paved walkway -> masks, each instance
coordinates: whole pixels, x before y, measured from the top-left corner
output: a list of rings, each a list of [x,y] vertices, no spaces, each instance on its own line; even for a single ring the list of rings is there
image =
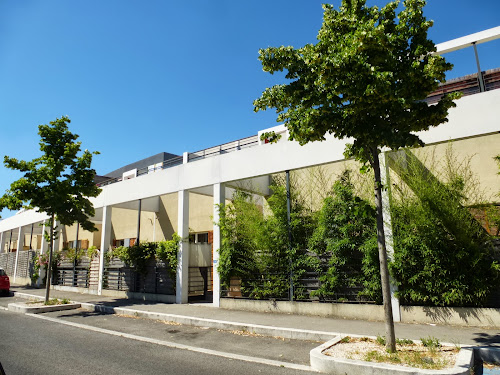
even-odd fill
[[[204,326],[233,330],[247,330],[268,335],[294,338],[326,340],[336,334],[374,336],[385,334],[384,322],[327,318],[322,317],[288,314],[251,312],[216,308],[209,304],[198,303],[192,304],[171,304],[101,296],[71,292],[51,290],[51,298],[67,298],[73,301],[85,304],[86,308],[104,312],[139,316],[153,319],[173,321],[185,324]],[[431,336],[438,338],[441,342],[445,342],[464,345],[477,345],[500,346],[500,330],[477,327],[455,327],[457,326],[411,324],[395,323],[396,337],[401,338],[418,339]],[[45,297],[45,290],[13,285],[10,289],[18,295],[26,298],[31,296]]]

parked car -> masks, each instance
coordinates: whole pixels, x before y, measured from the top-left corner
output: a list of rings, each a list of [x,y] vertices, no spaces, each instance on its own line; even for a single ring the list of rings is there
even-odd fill
[[[5,271],[1,268],[0,269],[0,291],[2,294],[9,295],[10,287],[10,281],[8,276]]]

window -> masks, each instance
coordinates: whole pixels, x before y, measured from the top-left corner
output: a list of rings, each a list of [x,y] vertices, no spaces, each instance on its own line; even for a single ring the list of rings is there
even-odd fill
[[[208,233],[209,232],[205,232],[201,233],[191,233],[189,236],[189,242],[192,243],[208,243],[208,238],[209,240]]]
[[[113,242],[113,246],[116,247],[124,246],[125,242],[124,239],[115,239]]]
[[[197,243],[208,243],[208,233],[198,233],[197,236]]]

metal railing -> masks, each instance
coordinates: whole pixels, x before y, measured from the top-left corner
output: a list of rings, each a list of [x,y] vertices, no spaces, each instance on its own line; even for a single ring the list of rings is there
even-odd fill
[[[430,104],[437,103],[445,93],[461,92],[463,96],[466,96],[480,93],[480,86],[478,74],[472,74],[466,76],[453,79],[441,84],[438,89],[429,95],[425,101]],[[500,88],[500,68],[498,68],[482,72],[482,79],[484,83],[485,91],[495,90]]]
[[[206,158],[240,150],[246,148],[254,147],[258,145],[258,135],[245,138],[213,147],[191,153],[188,153],[188,162],[192,162]],[[183,164],[183,156],[178,156],[162,162],[161,166],[157,167],[150,166],[139,169],[137,171],[136,177],[156,172],[156,171],[166,169]],[[122,177],[115,177],[96,184],[97,186],[102,187],[107,186],[122,181]]]
[[[103,289],[112,290],[156,294],[175,295],[175,280],[171,280],[168,275],[166,267],[159,265],[146,267],[146,273],[142,274],[137,272],[134,268],[125,266],[121,267],[105,267],[104,272]]]

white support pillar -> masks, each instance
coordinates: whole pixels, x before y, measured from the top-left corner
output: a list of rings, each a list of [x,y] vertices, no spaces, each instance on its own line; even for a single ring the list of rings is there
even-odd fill
[[[42,229],[42,235],[40,253],[41,255],[45,253],[47,248],[47,242],[45,236],[46,226],[46,222],[44,219]]]
[[[380,163],[381,181],[383,186],[382,193],[382,207],[383,213],[384,231],[386,243],[386,248],[388,260],[390,263],[393,259],[394,252],[393,241],[392,221],[390,209],[390,203],[391,185],[389,169],[387,161],[387,152],[383,152],[379,157]],[[399,299],[395,297],[395,292],[397,292],[397,286],[390,275],[390,287],[392,307],[393,318],[395,322],[401,322],[401,315]]]
[[[225,202],[225,186],[219,183],[215,183],[213,187],[214,208],[213,217],[214,226],[213,227],[213,307],[220,307],[220,276],[218,271],[219,261],[219,252],[221,245],[221,234],[220,227],[215,223],[218,223],[220,219],[219,205],[224,204]]]
[[[52,248],[53,254],[53,256],[55,252],[59,251],[60,247],[60,243],[62,234],[62,227],[58,221],[56,219],[53,225],[54,229],[54,235],[53,250]]]
[[[177,227],[178,234],[181,238],[178,255],[178,262],[176,280],[176,303],[188,303],[189,279],[189,203],[189,191],[185,190],[178,191],[178,229]]]
[[[111,220],[112,210],[110,206],[104,206],[103,209],[101,237],[100,254],[99,270],[98,283],[98,295],[102,295],[102,291],[104,276],[104,266],[105,254],[108,250],[111,240]]]
[[[13,279],[14,283],[16,281],[18,264],[20,250],[21,252],[24,242],[24,234],[22,228],[22,226],[20,226],[18,230],[17,248],[15,262]]]
[[[4,237],[4,232],[1,232],[0,235],[0,254],[2,254],[3,253],[5,249],[4,243],[5,235]]]
[[[47,250],[47,242],[45,238],[46,222],[46,220],[43,221],[42,230],[42,235],[40,247],[40,255],[43,255]],[[39,276],[37,282],[37,287],[40,287],[43,279],[45,278],[45,268],[43,265],[39,270]]]

